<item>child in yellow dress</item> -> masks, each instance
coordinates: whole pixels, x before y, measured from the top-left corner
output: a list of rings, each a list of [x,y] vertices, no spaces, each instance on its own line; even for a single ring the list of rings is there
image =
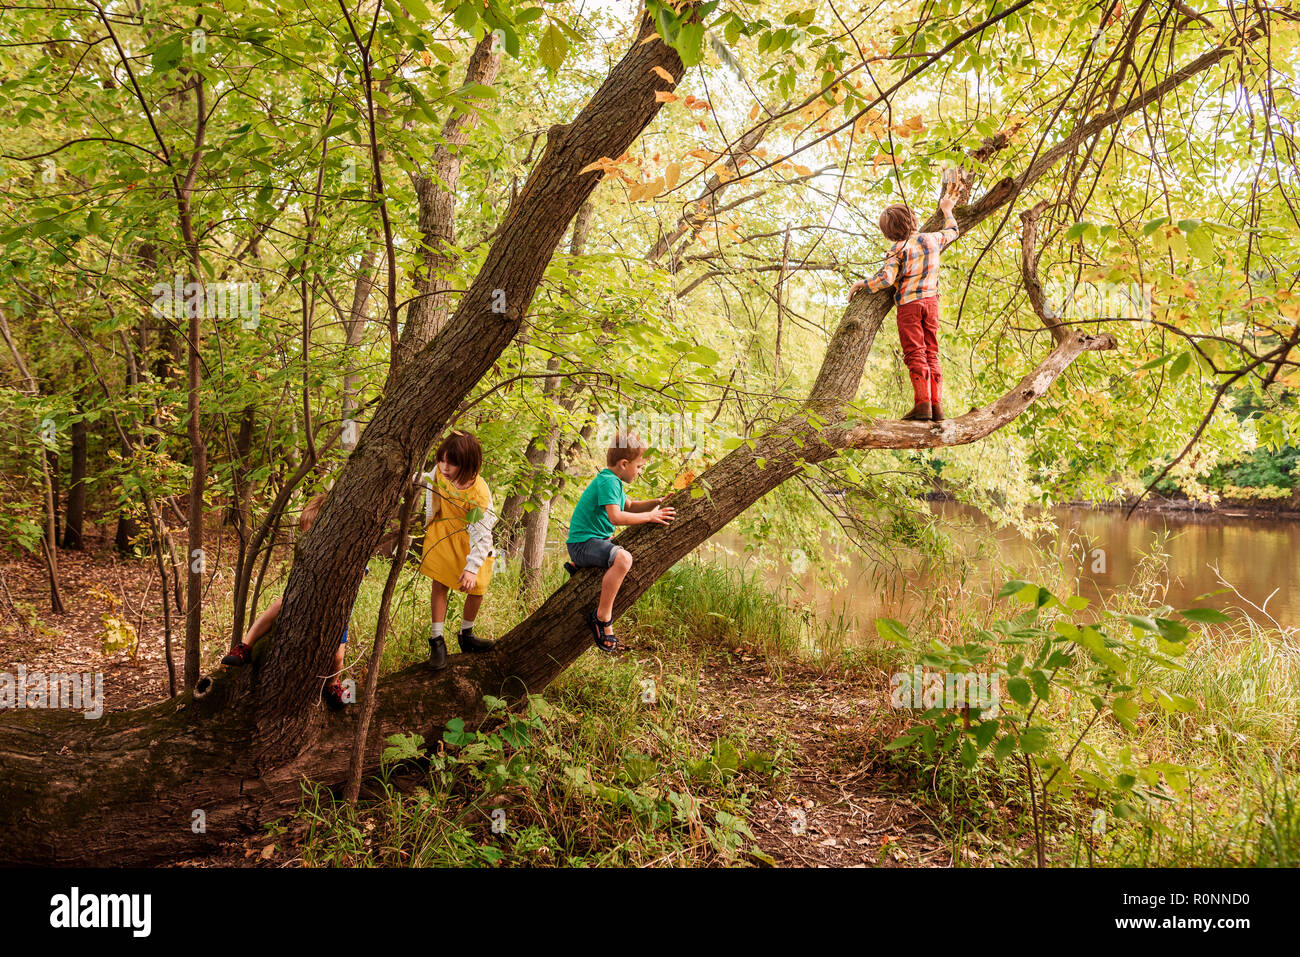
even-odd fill
[[[432,579],[431,609],[430,666],[437,671],[447,666],[447,651],[443,633],[450,588],[466,593],[458,641],[462,652],[481,652],[489,650],[493,643],[474,636],[473,624],[490,581],[494,554],[491,531],[496,519],[490,491],[480,474],[482,451],[479,441],[470,433],[457,431],[448,436],[436,452],[436,472],[426,487],[426,522],[421,573]]]

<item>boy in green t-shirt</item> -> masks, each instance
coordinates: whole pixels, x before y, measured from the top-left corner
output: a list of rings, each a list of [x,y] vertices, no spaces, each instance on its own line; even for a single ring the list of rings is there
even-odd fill
[[[631,552],[611,541],[615,526],[652,523],[666,525],[675,518],[675,509],[661,506],[662,498],[638,501],[626,499],[624,484],[634,481],[645,467],[647,446],[636,434],[618,434],[607,452],[607,468],[601,471],[583,492],[576,505],[570,525],[567,547],[571,562],[565,564],[571,572],[580,567],[606,567],[598,605],[585,614],[597,647],[609,652],[621,650],[612,629],[613,604],[623,580],[633,563]]]

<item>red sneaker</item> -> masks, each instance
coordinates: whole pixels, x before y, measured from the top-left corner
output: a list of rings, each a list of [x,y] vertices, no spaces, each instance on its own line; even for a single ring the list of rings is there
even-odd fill
[[[329,706],[335,710],[340,710],[344,708],[346,703],[343,699],[343,687],[341,682],[336,680],[325,687],[322,693],[323,698]]]
[[[227,655],[222,660],[222,665],[237,666],[241,666],[251,661],[251,645],[246,645],[241,642],[235,645]]]

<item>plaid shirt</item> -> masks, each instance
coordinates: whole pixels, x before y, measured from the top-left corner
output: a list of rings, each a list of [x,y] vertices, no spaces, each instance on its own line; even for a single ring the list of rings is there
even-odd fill
[[[940,252],[958,236],[958,226],[950,212],[941,231],[926,233],[914,233],[907,239],[895,243],[887,253],[882,267],[876,274],[865,281],[867,290],[873,292],[895,284],[895,300],[898,305],[924,298],[937,296]]]

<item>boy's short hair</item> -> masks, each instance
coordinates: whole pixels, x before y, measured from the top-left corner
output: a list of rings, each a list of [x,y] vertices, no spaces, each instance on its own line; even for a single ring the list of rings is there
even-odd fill
[[[310,499],[300,512],[298,523],[301,530],[305,532],[314,522],[327,497],[328,492],[321,492]]]
[[[457,481],[473,480],[478,477],[482,462],[482,451],[480,443],[472,433],[457,430],[449,434],[438,447],[435,457],[435,462],[445,462],[458,468]]]
[[[905,204],[892,204],[882,212],[879,222],[879,227],[886,238],[895,241],[906,240],[917,227],[914,212]]]
[[[624,459],[634,463],[646,454],[649,446],[636,432],[619,432],[614,438],[607,451],[607,467],[612,467]]]

